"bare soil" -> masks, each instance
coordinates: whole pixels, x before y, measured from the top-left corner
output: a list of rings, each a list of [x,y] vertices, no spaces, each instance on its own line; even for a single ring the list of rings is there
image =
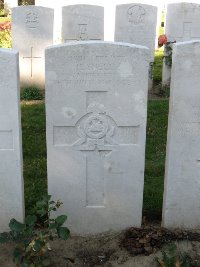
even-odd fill
[[[52,267],[82,267],[86,266],[91,267],[99,266],[110,267],[116,267],[120,266],[125,267],[153,267],[160,266],[156,259],[158,258],[162,258],[161,250],[167,250],[172,241],[176,243],[179,253],[183,254],[187,253],[191,260],[191,266],[200,267],[200,244],[199,240],[200,236],[200,231],[190,232],[184,231],[182,234],[180,231],[176,232],[169,232],[163,231],[161,228],[149,227],[142,230],[132,228],[125,232],[109,232],[102,234],[84,237],[72,236],[69,240],[65,241],[56,240],[51,243],[52,251],[50,255],[52,262]],[[12,262],[12,250],[15,244],[8,244],[4,245],[0,245],[0,267],[13,267],[17,266]],[[149,243],[153,249],[146,252],[136,253],[135,244],[141,244],[143,245]],[[152,245],[152,241],[148,242],[149,238],[153,240],[157,239],[158,242]],[[178,240],[184,238],[184,240]],[[178,241],[174,240],[177,238]]]

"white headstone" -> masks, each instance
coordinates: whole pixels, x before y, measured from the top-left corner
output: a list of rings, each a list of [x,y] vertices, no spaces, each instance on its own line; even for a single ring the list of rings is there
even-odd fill
[[[169,42],[175,42],[173,41],[180,42],[187,41],[191,40],[200,39],[200,26],[199,28],[200,21],[200,4],[183,2],[181,3],[175,3],[169,4],[167,5],[166,18],[165,33],[167,36]],[[171,76],[171,68],[163,64],[163,73],[162,84],[164,85],[168,85],[170,84]]]
[[[34,85],[44,89],[44,74],[45,70],[44,63],[44,51],[46,47],[53,44],[53,22],[54,14],[53,9],[43,7],[27,6],[20,6],[12,9],[12,42],[13,48],[19,50],[20,60],[20,71],[21,87]]]
[[[167,6],[166,21],[165,32],[167,36],[169,41],[172,41],[181,42],[200,38],[200,30],[199,26],[200,22],[200,5],[195,3],[174,3],[172,4],[168,4]]]
[[[115,41],[120,42],[124,42],[141,45],[147,46],[150,50],[151,54],[151,62],[154,62],[155,44],[156,37],[157,21],[157,7],[155,6],[143,4],[133,3],[131,4],[124,4],[116,6]],[[151,89],[153,84],[152,76],[153,64],[150,64],[149,69],[149,89]]]
[[[35,6],[42,6],[54,9],[54,35],[53,40],[54,38],[54,44],[60,44],[61,42],[61,35],[62,17],[61,6],[65,4],[67,0],[57,0],[59,1],[51,0],[35,0]]]
[[[120,42],[124,42],[141,45],[147,46],[150,50],[151,54],[151,62],[155,61],[154,60],[155,42],[156,37],[157,17],[157,7],[155,6],[143,4],[135,3],[130,4],[124,4],[116,6],[116,12],[115,35],[115,41]]]
[[[8,231],[9,221],[13,218],[23,222],[24,216],[24,201],[23,186],[22,163],[22,154],[21,131],[21,123],[19,97],[20,93],[19,84],[19,71],[18,52],[8,49],[0,49],[0,206],[1,204],[0,213],[0,232]]]
[[[148,48],[129,44],[112,43],[90,41],[72,43],[46,49],[46,97],[48,164],[48,181],[49,193],[55,197],[61,199],[64,203],[61,213],[69,213],[68,225],[73,232],[80,234],[90,234],[111,230],[119,230],[131,226],[141,226],[143,195],[144,169],[146,125],[149,54]]]
[[[191,228],[200,227],[200,171],[200,143],[199,139],[200,133],[200,92],[199,88],[200,80],[200,41],[192,41],[174,45],[172,73],[169,118],[168,131],[167,152],[165,182],[164,204],[163,209],[163,227],[182,228]]]
[[[62,8],[62,38],[63,42],[75,41],[92,40],[104,40],[104,8],[99,6],[89,5],[69,5],[71,6],[66,6]]]

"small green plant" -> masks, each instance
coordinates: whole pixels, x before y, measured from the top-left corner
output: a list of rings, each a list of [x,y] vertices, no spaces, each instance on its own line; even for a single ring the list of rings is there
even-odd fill
[[[156,259],[159,265],[159,266],[164,267],[191,267],[191,263],[189,257],[186,255],[181,254],[177,249],[177,246],[174,244],[170,245],[167,252],[163,251],[162,252],[162,259],[156,258],[158,259]]]
[[[13,241],[18,242],[16,246],[13,253],[13,260],[18,266],[23,267],[43,267],[52,265],[47,254],[51,251],[50,242],[57,236],[66,241],[69,237],[70,233],[69,229],[63,226],[67,219],[67,215],[61,215],[52,220],[51,213],[57,211],[63,203],[59,201],[52,201],[50,196],[46,196],[36,203],[35,211],[35,215],[30,215],[25,218],[25,223],[21,223],[14,219],[11,220],[9,224],[10,232],[0,234],[0,243],[4,243],[9,241]]]
[[[165,45],[164,54],[163,59],[164,57],[165,63],[166,65],[170,67],[172,66],[172,59],[173,47],[173,43],[176,43],[174,42],[167,42]]]
[[[25,101],[34,100],[41,100],[43,99],[43,95],[42,92],[36,87],[32,86],[31,87],[27,87],[24,89],[23,90],[21,94],[21,100],[27,100]]]

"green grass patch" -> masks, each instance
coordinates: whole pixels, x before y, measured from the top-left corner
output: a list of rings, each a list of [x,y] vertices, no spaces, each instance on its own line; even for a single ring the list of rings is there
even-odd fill
[[[26,213],[28,214],[32,213],[32,207],[43,195],[47,193],[47,173],[46,150],[46,136],[45,113],[45,108],[44,104],[35,104],[31,105],[23,104],[22,107],[22,131],[23,143],[24,171],[25,193]]]
[[[44,104],[22,104],[22,120],[23,142],[24,169],[25,189],[26,214],[33,213],[32,208],[33,204],[43,196],[47,191],[47,173],[46,150],[45,109]],[[167,126],[168,104],[168,100],[151,100],[148,104],[148,116],[147,135],[146,158],[145,178],[144,197],[144,214],[153,219],[161,217],[163,189],[165,153]]]
[[[163,57],[163,51],[161,50],[156,50],[155,53],[155,60],[154,64],[153,75],[154,85],[158,85],[157,84],[161,83],[162,79],[162,73]]]
[[[164,181],[165,156],[166,152],[167,129],[168,117],[168,100],[151,100],[148,104],[147,136],[146,152],[145,175],[144,198],[143,210],[146,215],[152,219],[161,218],[162,208],[163,191]]]
[[[41,90],[38,88],[34,86],[28,86],[30,87],[23,88],[21,94],[21,100],[29,101],[32,100],[42,100],[44,97]]]

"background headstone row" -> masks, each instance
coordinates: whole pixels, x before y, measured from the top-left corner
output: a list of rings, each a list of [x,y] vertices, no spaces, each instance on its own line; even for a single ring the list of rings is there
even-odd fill
[[[55,46],[46,49],[46,100],[47,134],[48,191],[53,197],[61,199],[64,203],[64,209],[59,212],[69,214],[68,223],[72,232],[84,234],[123,229],[130,226],[140,226],[142,217],[146,129],[148,78],[148,73],[150,58],[150,53],[147,48],[135,45],[118,43],[97,42],[78,42],[65,45]],[[174,44],[171,90],[166,158],[163,212],[163,227],[198,228],[200,224],[199,194],[200,190],[199,174],[200,160],[199,156],[200,146],[199,138],[200,130],[200,92],[199,88],[200,78],[200,41]],[[13,50],[0,49],[0,71],[2,75],[0,81],[0,170],[1,174],[0,185],[0,200],[1,204],[0,217],[0,231],[7,230],[9,220],[14,217],[22,221],[24,217],[21,133],[19,98],[19,76],[18,53]]]

